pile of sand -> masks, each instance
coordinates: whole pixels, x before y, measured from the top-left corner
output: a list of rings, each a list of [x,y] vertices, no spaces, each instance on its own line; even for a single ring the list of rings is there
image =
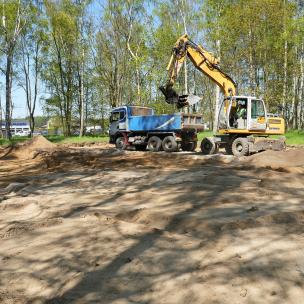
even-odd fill
[[[13,146],[8,147],[6,152],[5,155],[2,155],[2,158],[19,159],[30,159],[34,158],[39,154],[42,152],[47,151],[53,150],[56,146],[56,144],[54,144],[49,141],[44,137],[42,135],[38,135],[22,143],[19,143]]]
[[[242,160],[256,167],[262,167],[269,168],[275,170],[281,170],[281,171],[298,173],[304,172],[304,148],[298,148],[296,149],[292,149],[284,151],[271,151],[271,150],[255,154],[246,158]]]

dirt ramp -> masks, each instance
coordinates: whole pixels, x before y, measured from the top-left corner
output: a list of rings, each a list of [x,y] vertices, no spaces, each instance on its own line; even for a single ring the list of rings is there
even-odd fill
[[[246,162],[246,163],[255,167],[262,167],[269,168],[275,170],[284,172],[299,173],[304,173],[304,148],[295,148],[297,149],[292,149],[284,151],[267,151],[255,154],[251,156],[242,159],[242,162]]]
[[[44,137],[42,135],[38,135],[22,143],[19,143],[14,146],[7,148],[7,153],[3,155],[2,154],[2,158],[18,159],[30,159],[34,158],[40,153],[44,151],[48,151],[53,150],[56,146],[56,144],[54,144],[49,141]]]

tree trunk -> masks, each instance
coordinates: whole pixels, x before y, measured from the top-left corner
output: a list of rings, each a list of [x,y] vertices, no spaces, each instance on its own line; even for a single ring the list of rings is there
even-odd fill
[[[286,109],[287,103],[286,105],[287,91],[287,54],[288,48],[287,41],[285,41],[284,50],[284,74],[283,91],[283,115],[286,116]]]
[[[304,108],[303,110],[304,104],[303,98],[304,96],[304,62],[303,58],[304,46],[304,42],[301,47],[302,51],[300,57],[300,75],[299,94],[299,103],[300,101],[299,110],[299,121],[298,128],[302,128],[303,126],[303,114]]]
[[[253,52],[252,31],[250,27],[249,32],[250,43],[249,54],[249,75],[250,85],[249,92],[250,90],[250,95],[256,95],[256,85],[254,84],[255,74],[255,70],[253,62]]]
[[[79,77],[79,78],[80,102],[81,111],[80,116],[80,131],[79,135],[81,138],[84,134],[84,108],[85,110],[84,103],[84,89],[83,80],[84,70],[83,63],[82,61],[81,73]]]
[[[214,116],[213,131],[214,133],[217,132],[218,126],[219,107],[220,103],[220,87],[218,86],[216,86],[215,103]],[[220,59],[220,48],[221,42],[222,41],[218,40],[216,42],[218,57],[219,61]]]
[[[11,114],[12,106],[12,69],[13,57],[10,51],[7,55],[6,70],[6,100],[5,125],[6,132],[5,137],[10,140],[12,136],[11,133],[11,122],[12,112]]]
[[[283,85],[282,100],[282,113],[284,118],[287,119],[288,119],[287,114],[287,99],[286,101],[287,95],[287,80],[288,72],[287,74],[288,58],[288,43],[286,38],[285,37],[284,46],[284,67],[283,65],[284,73]],[[286,24],[286,19],[285,12],[284,10],[283,21],[283,30],[285,35],[286,33],[286,29],[287,25]],[[284,8],[286,5],[286,0],[284,0],[283,2]]]
[[[293,92],[292,107],[293,111],[291,113],[292,127],[293,129],[297,129],[298,110],[298,105],[297,92],[297,88],[298,78],[295,74],[294,79]]]

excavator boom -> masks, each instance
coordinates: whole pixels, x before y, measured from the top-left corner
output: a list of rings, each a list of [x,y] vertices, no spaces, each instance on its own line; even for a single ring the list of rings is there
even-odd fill
[[[236,85],[229,75],[222,71],[219,66],[219,60],[201,46],[196,44],[190,40],[186,34],[178,39],[173,49],[173,52],[168,65],[167,69],[169,73],[169,78],[165,85],[160,87],[160,89],[165,96],[167,104],[176,104],[178,108],[180,108],[189,105],[188,95],[179,95],[173,88],[180,70],[185,60],[186,56],[190,59],[196,68],[202,72],[219,86],[225,97],[234,96],[236,93]]]

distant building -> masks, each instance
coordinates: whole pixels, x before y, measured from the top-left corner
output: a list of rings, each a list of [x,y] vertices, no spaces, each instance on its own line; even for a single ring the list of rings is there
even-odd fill
[[[28,121],[24,120],[12,120],[11,127],[11,133],[14,137],[14,135],[22,133],[25,134],[30,132],[30,126]],[[3,132],[5,132],[5,121],[2,121],[2,127],[1,125],[2,131]]]

